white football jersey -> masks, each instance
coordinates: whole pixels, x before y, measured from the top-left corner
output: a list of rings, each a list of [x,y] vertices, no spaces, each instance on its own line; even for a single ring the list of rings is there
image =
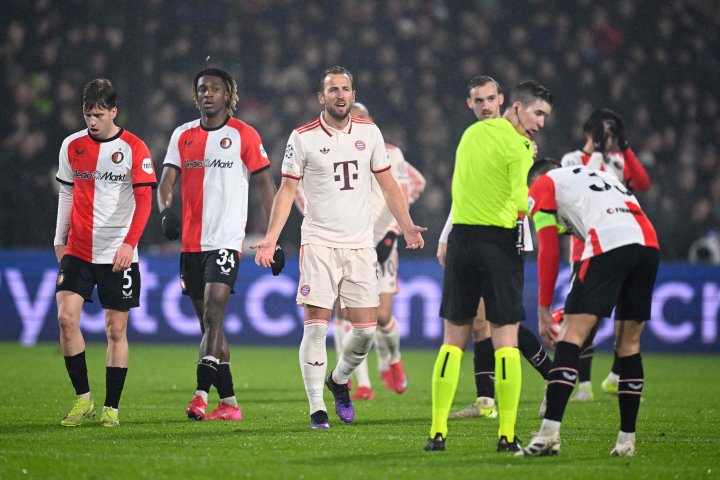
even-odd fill
[[[554,213],[559,223],[567,232],[586,242],[581,261],[623,245],[638,244],[658,248],[657,237],[654,228],[641,209],[635,196],[618,180],[610,174],[585,167],[566,167],[552,170],[535,181],[530,190],[529,204],[532,216],[539,211]]]
[[[351,116],[344,130],[336,130],[325,123],[322,113],[318,118],[293,130],[288,141],[282,166],[282,176],[302,181],[305,199],[304,218],[301,230],[301,244],[315,244],[335,248],[373,248],[372,180],[373,174],[389,169],[390,164],[381,132],[373,122]]]
[[[373,175],[372,182],[372,188],[373,194],[372,205],[374,222],[373,241],[376,244],[384,237],[386,233],[396,225],[396,221],[390,210],[380,187]],[[408,170],[408,164],[399,148],[390,144],[386,144],[386,148],[391,166],[391,173],[400,188],[407,203],[409,204],[409,191],[411,188],[411,181]]]

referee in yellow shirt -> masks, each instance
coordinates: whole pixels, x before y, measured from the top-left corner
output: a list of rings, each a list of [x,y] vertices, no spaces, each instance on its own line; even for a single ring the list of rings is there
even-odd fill
[[[501,118],[479,121],[465,130],[457,149],[452,184],[452,230],[449,236],[440,316],[446,320],[444,339],[435,364],[432,379],[432,424],[426,450],[444,450],[448,432],[447,419],[457,386],[463,351],[471,330],[480,297],[485,299],[486,315],[491,324],[493,346],[495,350],[495,388],[500,424],[497,450],[514,452],[520,449],[514,430],[521,388],[521,363],[517,343],[519,322],[525,319],[522,302],[524,267],[522,253],[522,235],[516,228],[519,213],[526,214],[528,210],[527,174],[533,162],[532,136],[544,126],[545,119],[551,112],[553,99],[548,90],[534,81],[526,81],[515,87],[510,94],[510,106]]]

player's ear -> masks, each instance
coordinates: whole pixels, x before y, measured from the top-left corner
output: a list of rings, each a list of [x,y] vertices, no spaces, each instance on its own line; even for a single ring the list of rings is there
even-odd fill
[[[504,103],[504,94],[500,93],[498,96],[498,102],[499,106],[502,106]]]
[[[319,92],[321,91],[317,92],[318,98],[320,104],[323,105],[325,104],[324,95],[323,97],[323,92]]]

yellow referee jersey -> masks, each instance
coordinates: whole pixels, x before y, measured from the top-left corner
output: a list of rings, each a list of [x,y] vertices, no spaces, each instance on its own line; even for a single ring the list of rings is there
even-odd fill
[[[528,213],[528,197],[527,174],[533,162],[533,146],[531,141],[518,133],[510,122],[504,118],[497,118],[477,122],[466,129],[457,148],[452,184],[452,224],[496,226],[506,228],[514,228],[519,211]]]

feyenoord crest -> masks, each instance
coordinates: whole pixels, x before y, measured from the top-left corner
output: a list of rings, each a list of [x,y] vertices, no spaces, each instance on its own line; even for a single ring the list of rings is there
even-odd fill
[[[57,279],[56,281],[57,285],[61,285],[64,281],[65,277],[63,272],[62,271],[58,273]]]
[[[220,141],[220,146],[224,149],[229,149],[232,144],[232,142],[230,138],[226,137]]]
[[[361,151],[365,149],[366,147],[365,143],[361,140],[357,140],[355,143],[355,147],[359,150]]]
[[[113,163],[118,164],[122,162],[124,158],[124,154],[120,151],[114,152],[111,158],[113,162]]]

